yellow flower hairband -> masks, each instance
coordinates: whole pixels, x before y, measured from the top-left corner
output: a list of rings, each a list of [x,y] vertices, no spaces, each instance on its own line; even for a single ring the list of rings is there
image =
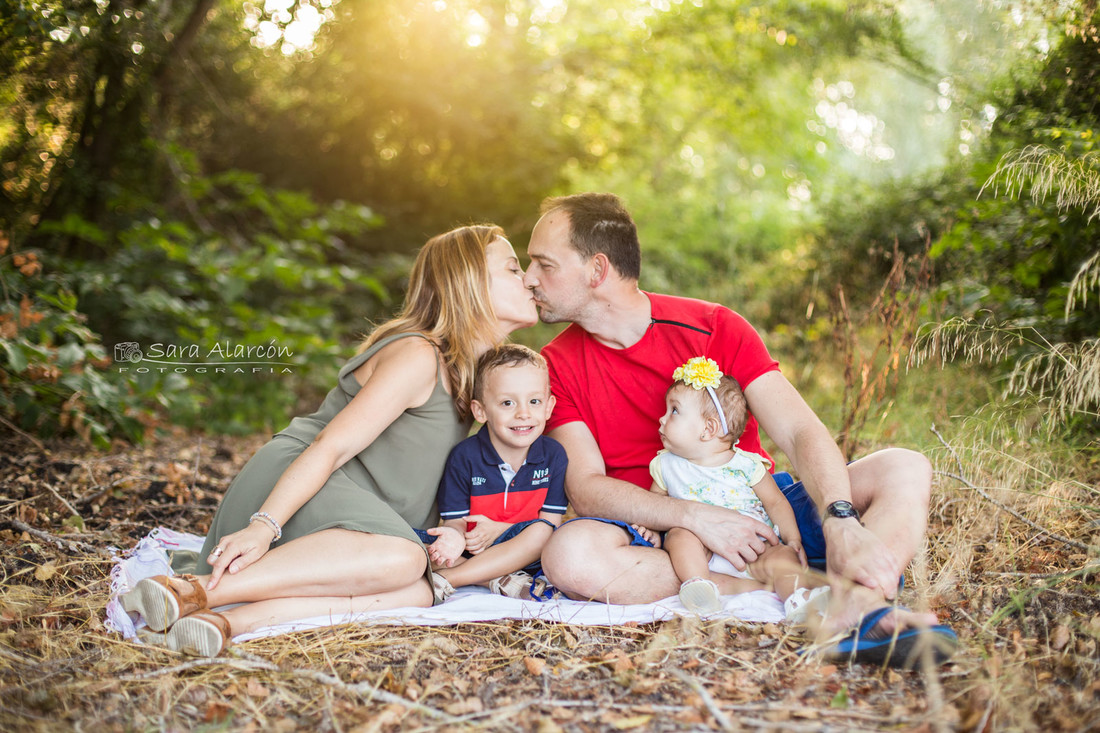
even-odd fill
[[[679,381],[696,390],[706,389],[717,411],[723,431],[722,435],[728,434],[729,430],[724,412],[718,398],[715,390],[719,385],[723,374],[715,361],[709,358],[700,356],[691,358],[684,364],[676,369],[673,374],[674,381]]]

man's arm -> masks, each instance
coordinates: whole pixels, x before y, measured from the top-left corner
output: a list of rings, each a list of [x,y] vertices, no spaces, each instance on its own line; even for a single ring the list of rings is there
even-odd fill
[[[594,437],[584,422],[576,421],[559,426],[549,434],[566,448],[569,461],[566,477],[566,489],[571,504],[579,516],[610,518],[659,530],[666,530],[678,526],[691,530],[708,548],[726,557],[742,570],[745,563],[754,561],[769,544],[777,544],[778,540],[773,531],[763,523],[734,511],[715,506],[658,496],[628,482],[607,476],[605,464]]]
[[[828,430],[789,381],[780,372],[774,371],[758,377],[744,389],[749,408],[763,430],[789,458],[821,515],[834,500],[852,501],[850,479],[844,458]],[[881,589],[887,598],[893,597],[901,569],[895,557],[882,541],[853,518],[845,519],[830,518],[822,524],[827,546],[828,572],[867,587]]]

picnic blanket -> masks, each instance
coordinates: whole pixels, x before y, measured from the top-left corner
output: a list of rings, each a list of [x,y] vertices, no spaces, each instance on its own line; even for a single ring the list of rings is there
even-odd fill
[[[648,623],[690,614],[675,595],[650,604],[620,605],[562,599],[544,602],[526,601],[493,594],[481,587],[464,586],[445,602],[430,608],[406,608],[310,618],[262,628],[235,636],[236,643],[245,640],[350,623],[437,626],[506,619],[533,619],[579,625],[621,625],[629,622]],[[138,542],[136,548],[117,555],[111,574],[111,593],[106,612],[106,625],[129,639],[137,639],[137,630],[144,622],[132,618],[123,610],[118,598],[142,579],[160,574],[171,575],[169,551],[201,551],[203,537],[158,527]],[[723,597],[723,611],[708,618],[725,618],[756,622],[777,622],[784,619],[783,605],[775,594],[766,590]]]

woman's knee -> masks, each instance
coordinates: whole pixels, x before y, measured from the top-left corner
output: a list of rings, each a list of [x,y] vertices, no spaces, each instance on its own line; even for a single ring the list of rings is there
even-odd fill
[[[417,543],[401,537],[356,533],[359,546],[354,550],[363,570],[362,577],[380,577],[399,585],[410,585],[426,574],[428,562],[427,556],[423,548]]]

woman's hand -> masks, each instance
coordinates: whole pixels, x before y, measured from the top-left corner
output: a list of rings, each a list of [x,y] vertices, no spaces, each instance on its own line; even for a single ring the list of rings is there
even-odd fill
[[[461,532],[451,527],[443,526],[428,529],[427,533],[437,538],[433,543],[427,546],[429,558],[433,566],[452,567],[465,548],[466,541]]]
[[[243,529],[220,539],[215,548],[206,559],[212,566],[211,576],[206,588],[213,591],[225,571],[235,574],[257,561],[267,552],[274,537],[274,531],[263,522],[254,521]]]
[[[471,515],[466,518],[467,522],[477,524],[465,533],[465,549],[472,554],[476,555],[490,547],[497,538],[512,526],[511,523],[494,521],[489,519],[483,515]]]
[[[642,537],[644,539],[652,544],[654,548],[660,549],[662,545],[662,536],[660,532],[647,528],[641,525],[633,524],[630,526],[639,533]]]

